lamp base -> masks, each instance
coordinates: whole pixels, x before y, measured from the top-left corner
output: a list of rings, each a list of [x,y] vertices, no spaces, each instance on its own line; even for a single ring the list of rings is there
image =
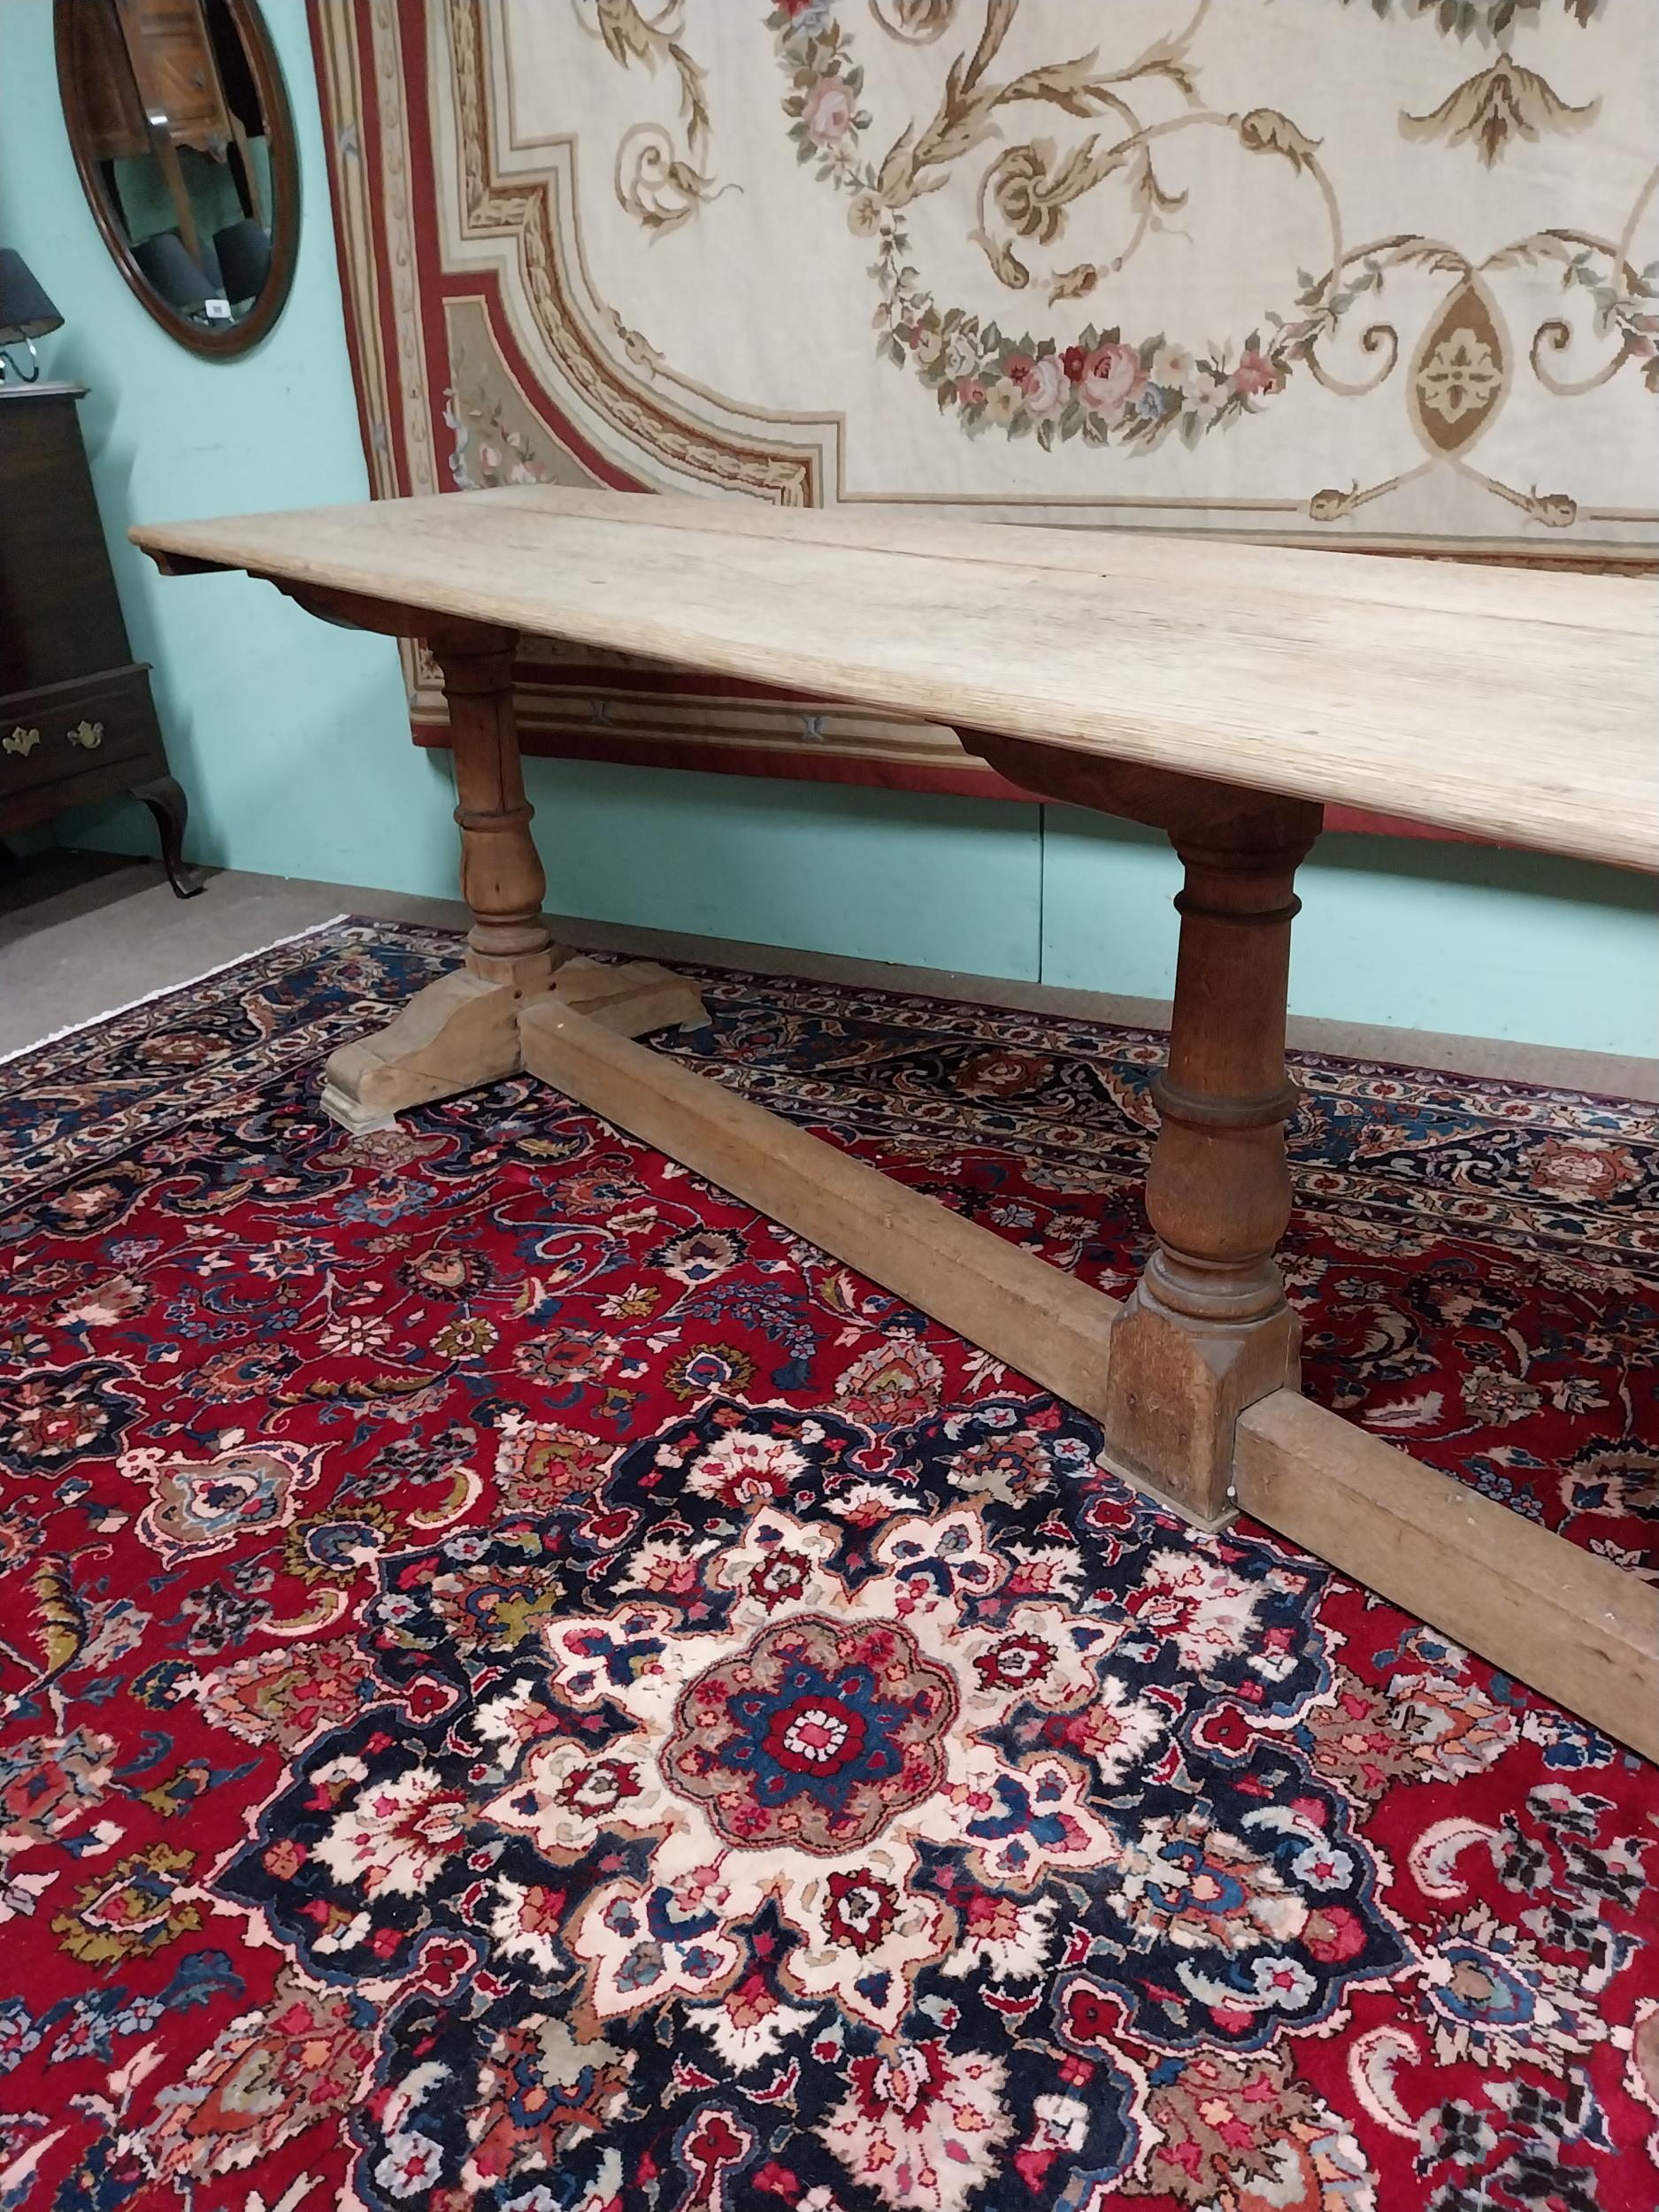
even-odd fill
[[[15,340],[0,344],[0,384],[4,384],[9,373],[15,382],[30,385],[38,381],[41,373],[39,357],[32,339],[26,336],[20,342],[27,348],[31,368],[26,373],[11,357],[10,345],[19,342]]]

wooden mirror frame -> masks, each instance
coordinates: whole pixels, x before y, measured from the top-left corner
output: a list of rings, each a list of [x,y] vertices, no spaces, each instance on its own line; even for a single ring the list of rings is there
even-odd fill
[[[230,357],[247,351],[268,334],[287,303],[296,263],[301,213],[300,165],[292,111],[273,40],[255,0],[226,0],[255,81],[270,151],[272,194],[271,260],[267,280],[245,317],[224,326],[196,323],[174,308],[149,283],[134,257],[132,246],[112,217],[96,161],[88,155],[77,129],[78,102],[72,79],[71,12],[79,0],[54,0],[54,40],[60,101],[72,151],[85,196],[108,250],[131,291],[165,331],[189,351],[210,358]]]

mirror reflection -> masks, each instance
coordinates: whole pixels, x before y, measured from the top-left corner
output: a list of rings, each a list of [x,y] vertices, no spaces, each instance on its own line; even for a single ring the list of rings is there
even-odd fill
[[[292,136],[274,56],[251,0],[58,0],[57,32],[66,120],[93,211],[129,282],[159,319],[201,350],[227,347],[241,324],[270,322],[280,303],[277,251],[295,219]]]

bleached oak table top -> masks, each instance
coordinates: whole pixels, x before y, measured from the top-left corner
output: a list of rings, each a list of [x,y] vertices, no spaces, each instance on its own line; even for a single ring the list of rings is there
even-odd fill
[[[1505,843],[1653,870],[1659,864],[1659,589],[1649,581],[1231,544],[1147,534],[899,519],[537,486],[135,527],[131,537],[151,553],[589,645],[1273,793],[1376,810]]]

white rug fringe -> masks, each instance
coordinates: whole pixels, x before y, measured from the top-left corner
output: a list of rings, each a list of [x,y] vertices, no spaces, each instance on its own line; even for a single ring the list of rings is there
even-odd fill
[[[84,1019],[68,1025],[0,1056],[0,1066],[119,1017],[134,1009],[167,998],[283,946],[296,944],[351,919],[349,913],[342,911],[328,918],[255,948],[180,980],[164,986]]]

